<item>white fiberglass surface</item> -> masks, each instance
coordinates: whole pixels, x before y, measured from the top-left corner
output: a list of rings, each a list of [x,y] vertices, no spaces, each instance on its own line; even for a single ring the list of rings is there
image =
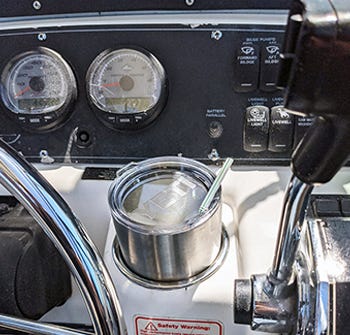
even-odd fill
[[[84,169],[65,167],[59,169],[42,171],[43,174],[65,199],[82,222],[101,252],[105,254],[105,260],[111,272],[127,316],[129,326],[133,327],[133,315],[141,314],[153,316],[175,316],[180,317],[184,314],[202,319],[216,319],[224,324],[225,334],[250,334],[249,327],[239,326],[233,323],[232,309],[233,281],[238,278],[249,278],[251,274],[264,273],[271,267],[284,192],[291,173],[288,168],[261,171],[234,170],[227,174],[222,186],[224,207],[223,219],[231,241],[230,251],[221,269],[208,280],[188,289],[160,292],[139,287],[129,282],[125,278],[116,268],[111,256],[113,232],[107,230],[112,229],[107,197],[111,181],[80,180]],[[84,304],[76,287],[74,287],[73,296],[62,306],[54,309],[45,316],[45,321],[77,322],[88,323],[89,321]],[[344,168],[329,184],[316,188],[314,193],[335,194],[345,194],[349,190],[350,172],[349,168]],[[130,289],[134,289],[133,298],[138,299],[133,306],[124,294],[130,294]],[[145,303],[152,296],[152,304]],[[174,304],[168,302],[173,298]],[[7,191],[1,190],[2,195]],[[186,302],[185,306],[179,303]]]

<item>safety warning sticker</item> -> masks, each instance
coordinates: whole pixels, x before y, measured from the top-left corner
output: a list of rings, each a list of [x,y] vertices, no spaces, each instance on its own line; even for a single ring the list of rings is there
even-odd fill
[[[179,319],[167,318],[156,318],[141,316],[136,316],[135,321],[136,335],[223,335],[223,327],[221,323],[216,321],[198,320]]]

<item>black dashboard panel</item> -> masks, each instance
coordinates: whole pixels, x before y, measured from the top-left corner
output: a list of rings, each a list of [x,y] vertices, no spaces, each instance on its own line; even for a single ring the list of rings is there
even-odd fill
[[[217,10],[262,9],[289,9],[291,0],[271,0],[267,1],[259,0],[168,0],[117,0],[87,0],[81,1],[73,0],[43,0],[37,1],[17,0],[15,7],[12,0],[0,0],[0,17],[23,16],[45,15],[56,14],[67,14],[95,12],[101,13],[105,12],[128,11],[139,11],[146,10],[150,11],[173,10],[184,10],[188,11],[197,10]]]
[[[111,27],[77,27],[40,30],[41,34],[45,33],[45,39],[39,40],[38,30],[7,31],[0,34],[0,72],[4,68],[9,60],[16,55],[40,46],[52,49],[59,53],[71,66],[77,81],[78,96],[68,120],[59,127],[49,131],[40,133],[30,131],[26,125],[30,120],[21,122],[12,120],[3,104],[0,116],[0,135],[33,162],[44,160],[69,163],[124,163],[128,161],[163,155],[182,155],[202,160],[215,159],[217,152],[220,158],[231,156],[240,164],[285,164],[289,162],[290,149],[277,152],[269,150],[268,144],[260,150],[244,150],[243,132],[246,121],[246,108],[253,106],[264,106],[269,109],[282,104],[282,92],[272,89],[264,90],[261,78],[263,71],[267,72],[264,63],[264,53],[267,47],[279,47],[283,40],[284,26],[250,25],[227,25],[191,27],[182,25],[142,25]],[[108,128],[97,118],[88,101],[85,84],[86,73],[91,63],[99,53],[110,48],[117,48],[121,46],[140,47],[147,50],[157,57],[167,72],[168,96],[165,108],[155,120],[143,130],[117,131]],[[237,88],[237,77],[244,75],[241,81],[247,81],[244,76],[250,71],[249,66],[240,70],[245,62],[249,65],[252,60],[258,64],[253,75],[257,87],[247,85],[242,92]],[[242,50],[253,52],[251,46],[255,48],[255,56],[246,60]],[[269,129],[267,129],[265,141],[268,141]],[[251,136],[251,129],[244,129]],[[244,60],[237,65],[238,59]]]

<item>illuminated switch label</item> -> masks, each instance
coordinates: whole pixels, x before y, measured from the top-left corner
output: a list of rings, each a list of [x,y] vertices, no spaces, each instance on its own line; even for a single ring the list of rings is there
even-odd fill
[[[250,152],[259,152],[267,150],[268,137],[269,125],[269,108],[262,106],[251,106],[246,109],[244,130],[243,133],[243,142],[244,150]]]
[[[276,90],[276,83],[278,75],[280,54],[280,46],[275,44],[267,45],[262,47],[261,54],[261,61],[260,80],[260,84],[259,86],[261,90],[269,92]]]
[[[276,152],[285,152],[290,151],[292,147],[294,126],[294,116],[290,114],[281,106],[276,106],[271,109],[271,118],[269,134],[269,151]]]
[[[249,92],[253,91],[257,88],[259,73],[259,49],[257,45],[251,44],[242,44],[236,51],[235,59],[234,64],[234,88],[236,92]]]

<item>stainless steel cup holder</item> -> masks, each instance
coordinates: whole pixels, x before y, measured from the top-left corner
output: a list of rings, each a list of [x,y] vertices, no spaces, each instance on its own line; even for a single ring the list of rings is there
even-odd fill
[[[128,279],[137,284],[147,288],[154,289],[170,290],[183,288],[200,283],[210,277],[217,272],[223,263],[225,259],[229,249],[229,237],[227,232],[223,226],[222,231],[221,244],[219,252],[217,256],[210,266],[201,272],[189,278],[184,280],[168,281],[157,281],[148,279],[141,276],[132,271],[127,265],[122,256],[121,251],[116,237],[114,241],[113,252],[113,258],[115,263],[118,268]]]

